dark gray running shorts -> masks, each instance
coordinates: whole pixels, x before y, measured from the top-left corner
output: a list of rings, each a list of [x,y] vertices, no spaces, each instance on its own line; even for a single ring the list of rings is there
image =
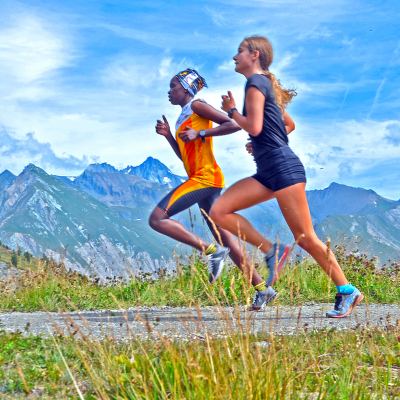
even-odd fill
[[[306,176],[304,167],[302,163],[295,153],[291,150],[289,146],[284,146],[277,149],[271,150],[257,161],[257,174],[251,176],[263,185],[275,192],[291,186],[298,183],[306,183]]]

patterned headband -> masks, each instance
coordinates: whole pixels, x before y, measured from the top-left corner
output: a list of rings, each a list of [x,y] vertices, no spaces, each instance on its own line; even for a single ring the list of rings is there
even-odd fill
[[[208,87],[208,86],[204,78],[200,76],[196,70],[187,69],[175,75],[175,76],[186,90],[193,96],[204,87]]]

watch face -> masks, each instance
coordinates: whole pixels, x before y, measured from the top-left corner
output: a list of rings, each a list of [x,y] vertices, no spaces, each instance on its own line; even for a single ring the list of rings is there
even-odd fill
[[[206,133],[207,132],[203,129],[199,131],[199,135],[202,137],[204,137]]]

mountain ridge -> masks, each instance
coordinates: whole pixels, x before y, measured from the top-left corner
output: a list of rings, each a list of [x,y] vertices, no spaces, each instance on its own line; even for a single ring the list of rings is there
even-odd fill
[[[35,244],[38,251],[45,251],[46,235],[28,235],[22,216],[24,212],[28,215],[31,210],[24,211],[22,206],[14,208],[16,203],[21,202],[24,197],[34,196],[25,191],[33,185],[32,176],[39,176],[43,190],[47,193],[39,195],[41,205],[37,207],[37,214],[47,215],[47,234],[55,236],[47,243],[55,247],[59,246],[67,239],[61,235],[56,242],[56,233],[49,233],[51,219],[47,209],[55,192],[62,190],[70,200],[77,199],[86,205],[80,207],[89,210],[97,202],[103,206],[91,211],[90,217],[82,213],[79,208],[71,209],[71,213],[75,216],[76,228],[82,225],[86,233],[93,229],[95,233],[90,240],[83,241],[83,235],[75,232],[81,239],[79,244],[71,246],[81,259],[80,264],[83,269],[91,265],[89,254],[96,256],[107,252],[107,247],[114,248],[113,253],[117,261],[110,260],[110,265],[118,265],[117,270],[123,264],[126,254],[121,256],[121,232],[115,230],[116,225],[127,232],[123,240],[129,244],[129,251],[138,254],[137,250],[145,252],[147,257],[169,257],[171,247],[160,252],[160,243],[168,242],[170,247],[174,242],[150,229],[147,224],[148,215],[160,199],[170,190],[172,182],[180,184],[183,178],[173,174],[161,161],[150,157],[137,167],[129,167],[119,170],[108,163],[92,164],[76,177],[52,176],[30,163],[18,177],[5,171],[0,175],[0,238],[14,249],[17,244],[32,250]],[[361,244],[362,251],[369,250],[380,254],[382,259],[397,256],[400,244],[400,202],[384,198],[372,190],[351,187],[333,182],[325,189],[306,191],[312,216],[317,234],[324,240],[329,236],[337,243],[346,233],[365,238],[366,245]],[[276,201],[276,199],[239,212],[251,221],[255,227],[273,239],[278,233],[281,240],[291,242],[293,238]],[[174,217],[199,236],[209,235],[197,207],[192,207],[192,221],[187,210]],[[144,229],[148,243],[143,243],[135,234],[137,228]],[[31,227],[43,225],[43,221],[30,221]],[[107,226],[103,233],[96,229],[95,224]],[[25,182],[21,184],[23,174],[32,175],[24,178]],[[165,178],[171,179],[169,184],[165,184]],[[87,218],[97,221],[94,225]],[[70,207],[68,202],[61,207]],[[20,228],[16,222],[22,220]],[[4,188],[1,183],[7,181]],[[97,213],[105,214],[101,218]],[[112,225],[104,220],[108,218]],[[57,214],[57,210],[53,208],[53,212]]]
[[[19,246],[35,255],[46,253],[56,259],[63,259],[68,267],[87,273],[95,273],[100,277],[110,276],[111,272],[125,277],[129,276],[128,268],[136,273],[141,269],[154,275],[162,264],[170,267],[170,263],[161,260],[170,254],[165,248],[164,242],[170,247],[174,246],[174,241],[163,238],[150,229],[145,221],[129,221],[122,218],[105,204],[97,200],[80,189],[68,186],[56,178],[49,175],[41,169],[30,163],[14,181],[12,185],[1,192],[2,202],[0,209],[0,235],[3,243],[13,248]]]

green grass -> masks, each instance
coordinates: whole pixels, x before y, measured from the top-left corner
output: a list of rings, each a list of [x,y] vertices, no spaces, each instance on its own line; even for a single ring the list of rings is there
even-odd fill
[[[159,336],[157,340],[130,339],[122,343],[109,339],[94,342],[89,338],[56,336],[49,338],[30,335],[28,325],[25,332],[8,333],[0,330],[0,398],[78,399],[230,399],[400,399],[400,322],[393,325],[371,329],[359,328],[347,331],[328,330],[308,331],[305,326],[295,335],[278,335],[267,333],[253,337],[244,326],[233,335],[228,329],[224,338],[216,338],[204,332],[204,339],[178,342]],[[228,268],[215,285],[210,286],[207,281],[208,274],[204,257],[193,255],[185,265],[180,264],[180,274],[169,279],[149,280],[146,276],[129,283],[123,283],[117,278],[104,285],[75,273],[67,273],[64,268],[53,261],[38,261],[36,271],[28,270],[17,277],[0,284],[0,310],[7,311],[61,310],[115,308],[139,305],[200,306],[211,305],[242,305],[249,301],[253,290],[238,269]],[[346,255],[345,249],[336,246],[335,253],[349,279],[361,289],[370,303],[400,303],[400,266],[395,263],[382,269],[376,268],[375,261],[354,253]],[[335,291],[322,270],[308,259],[288,266],[275,288],[281,293],[277,303],[297,305],[312,302],[332,301]]]
[[[0,380],[5,398],[25,397],[37,393],[41,399],[78,399],[77,386],[85,399],[300,399],[394,399],[400,397],[400,327],[392,327],[390,331],[384,333],[378,330],[361,330],[346,332],[326,330],[289,336],[266,335],[257,337],[246,335],[217,339],[207,336],[205,341],[197,342],[146,341],[132,340],[123,344],[112,341],[95,342],[61,337],[47,338],[0,332]]]
[[[127,284],[116,278],[108,281],[107,285],[99,285],[96,278],[90,279],[75,273],[68,273],[53,261],[46,262],[36,261],[35,271],[28,270],[19,277],[0,283],[0,311],[33,311],[45,309],[49,311],[83,309],[109,309],[121,307],[125,308],[141,305],[174,306],[199,305],[197,306],[244,304],[252,297],[252,290],[239,270],[233,267],[227,268],[215,286],[206,285],[208,274],[205,259],[201,256],[193,255],[185,265],[181,264],[178,276],[167,279],[151,280],[147,276]],[[369,303],[381,303],[400,304],[400,266],[395,263],[383,269],[377,269],[374,259],[367,259],[365,255],[345,254],[344,248],[336,247],[335,253],[349,281],[361,290]],[[274,288],[280,293],[276,304],[287,305],[301,305],[312,302],[332,302],[336,291],[335,287],[318,265],[308,260],[287,266]],[[266,276],[266,272],[261,266],[260,271]]]

